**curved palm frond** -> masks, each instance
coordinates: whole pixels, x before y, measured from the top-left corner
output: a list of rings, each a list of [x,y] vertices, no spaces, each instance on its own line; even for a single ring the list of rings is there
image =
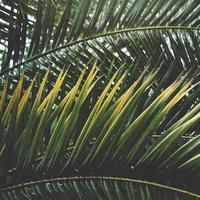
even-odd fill
[[[52,199],[58,199],[62,200],[67,199],[111,199],[147,199],[145,200],[155,199],[158,197],[164,200],[172,199],[175,200],[197,200],[200,196],[196,194],[183,190],[163,185],[145,181],[131,179],[108,177],[72,177],[70,178],[62,178],[47,180],[36,182],[28,183],[3,189],[0,194],[1,199],[12,200],[13,198],[22,199],[44,199],[48,198]]]
[[[92,36],[97,37],[110,32],[123,32],[128,28],[142,27],[146,28],[152,26],[157,27],[161,26],[166,27],[170,26],[187,27],[198,27],[199,4],[196,0],[191,0],[184,4],[176,3],[176,1],[172,0],[168,2],[151,0],[134,1],[130,0],[122,1],[109,0],[109,1],[102,0],[98,1],[94,0],[81,1],[73,0],[75,1],[70,0],[63,2],[59,0],[55,1],[29,1],[26,3],[19,1],[4,2],[10,5],[6,9],[2,10],[5,14],[10,12],[20,17],[13,17],[15,24],[20,23],[24,24],[25,30],[19,30],[17,25],[13,26],[13,23],[6,19],[4,21],[14,30],[8,30],[8,35],[12,34],[16,35],[19,45],[16,42],[16,49],[12,44],[14,43],[10,40],[6,40],[9,42],[3,42],[6,46],[7,51],[2,68],[2,72],[10,67],[12,68],[12,64],[8,66],[12,59],[15,64],[20,60],[27,60],[34,61],[42,52],[47,51],[45,54],[49,54],[52,50],[56,51],[55,47],[59,48],[66,47],[71,43],[75,42],[80,39],[90,38]],[[16,66],[22,66],[26,63],[24,62]],[[150,38],[147,42],[151,43]],[[26,41],[26,43],[20,41]]]
[[[108,34],[86,40],[69,43],[66,50],[59,47],[54,51],[50,51],[34,58],[30,63],[23,63],[27,66],[25,74],[27,76],[27,80],[30,79],[32,73],[36,70],[43,74],[44,74],[51,64],[51,70],[58,75],[62,67],[70,64],[69,74],[73,77],[68,83],[70,90],[74,82],[74,77],[78,78],[82,69],[86,66],[92,67],[92,65],[88,65],[88,62],[94,57],[98,58],[101,72],[107,75],[112,74],[117,70],[117,66],[125,65],[129,66],[131,75],[134,78],[139,76],[143,70],[145,65],[147,65],[152,68],[162,62],[163,67],[160,76],[163,76],[171,65],[171,71],[166,82],[171,83],[176,79],[183,70],[189,69],[194,70],[198,69],[199,63],[199,50],[198,45],[199,37],[198,30],[192,29],[172,28],[167,28],[161,27],[160,29],[155,27],[146,29],[140,28],[133,29],[122,32],[112,34]],[[16,82],[18,77],[18,69],[11,72],[13,81]]]

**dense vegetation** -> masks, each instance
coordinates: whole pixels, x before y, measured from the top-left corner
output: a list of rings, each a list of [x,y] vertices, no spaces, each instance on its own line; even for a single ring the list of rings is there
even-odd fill
[[[200,104],[199,100],[200,96],[199,78],[200,50],[199,26],[200,22],[200,5],[198,0],[177,1],[150,0],[21,0],[5,0],[0,3],[0,34],[0,81],[0,169],[1,199],[145,199],[181,199],[199,199],[200,175]]]

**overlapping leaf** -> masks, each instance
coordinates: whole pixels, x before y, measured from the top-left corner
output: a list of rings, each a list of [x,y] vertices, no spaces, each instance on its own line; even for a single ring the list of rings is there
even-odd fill
[[[91,175],[93,171],[110,166],[116,170],[124,169],[130,172],[142,168],[148,164],[159,168],[159,174],[169,170],[176,170],[180,168],[184,172],[189,166],[193,166],[195,172],[199,168],[198,161],[199,157],[198,136],[181,147],[178,141],[185,135],[190,135],[193,131],[192,127],[199,123],[199,103],[193,104],[193,99],[198,97],[198,79],[190,79],[190,73],[181,76],[175,81],[167,87],[163,83],[164,78],[157,84],[161,67],[156,70],[152,70],[146,69],[131,85],[127,85],[126,79],[130,71],[123,68],[119,70],[107,81],[106,85],[99,96],[92,91],[99,87],[99,78],[98,71],[95,64],[89,74],[84,70],[71,90],[65,93],[60,89],[67,79],[66,72],[62,71],[58,77],[54,86],[49,89],[46,83],[50,75],[48,70],[41,84],[35,88],[38,94],[33,96],[32,92],[36,83],[37,75],[24,93],[22,90],[23,74],[13,95],[10,100],[6,94],[7,82],[2,93],[1,103],[5,108],[1,109],[1,113],[2,117],[1,122],[2,131],[1,148],[1,159],[3,164],[1,169],[9,171],[16,167],[16,173],[23,174],[29,169],[37,176],[42,173],[44,177],[53,172],[55,175],[69,173],[67,172],[77,170],[81,173],[86,169],[91,169]],[[185,106],[184,104],[187,98],[188,103],[193,105],[193,108],[187,107],[184,116],[182,112],[178,113],[174,119],[169,119],[170,113],[178,106],[179,110]],[[152,143],[152,137],[156,134],[160,134],[160,137]],[[81,111],[87,109],[87,116],[83,117]],[[180,154],[179,161],[176,157]],[[169,152],[172,156],[168,157]],[[55,169],[59,170],[55,173]],[[5,157],[8,162],[5,162]],[[14,156],[9,157],[10,154]]]

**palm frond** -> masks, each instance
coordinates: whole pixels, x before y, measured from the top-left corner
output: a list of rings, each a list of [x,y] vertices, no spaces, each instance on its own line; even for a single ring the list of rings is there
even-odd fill
[[[13,198],[22,199],[44,199],[48,198],[53,199],[78,199],[109,199],[113,200],[118,199],[147,199],[147,200],[159,198],[166,200],[170,199],[177,200],[197,200],[200,196],[196,194],[183,190],[151,182],[144,181],[131,179],[108,177],[73,177],[69,178],[63,178],[47,180],[29,183],[24,184],[15,186],[8,188],[3,189],[0,194],[1,199],[12,200]]]
[[[51,69],[56,76],[64,66],[70,65],[69,73],[73,78],[69,77],[68,82],[69,89],[71,89],[74,83],[74,77],[78,78],[82,69],[87,66],[91,69],[92,65],[88,64],[92,57],[98,58],[101,72],[106,75],[108,74],[112,74],[116,71],[118,67],[125,64],[130,70],[130,77],[126,80],[131,82],[134,78],[139,76],[143,70],[145,65],[149,65],[150,68],[152,68],[160,63],[163,65],[163,69],[160,73],[160,77],[167,73],[170,67],[171,71],[165,82],[170,83],[176,79],[183,70],[191,69],[193,72],[199,67],[199,52],[198,43],[199,39],[198,34],[198,30],[176,28],[170,27],[172,28],[165,28],[133,29],[123,32],[105,35],[96,38],[92,38],[78,42],[73,42],[63,48],[58,47],[55,51],[50,51],[35,57],[28,62],[23,63],[27,66],[25,74],[27,80],[29,80],[34,71],[39,71],[39,73],[44,74],[51,64]],[[12,76],[13,81],[17,82],[18,73],[18,69],[13,70],[15,71],[10,72],[10,76]],[[110,65],[114,65],[110,71]],[[1,79],[5,79],[3,75]],[[56,79],[55,76],[52,81]]]
[[[1,93],[7,97],[1,97],[1,104],[4,104],[4,108],[1,112],[2,117],[1,122],[1,157],[2,169],[4,176],[8,176],[9,170],[16,169],[16,173],[25,176],[27,170],[31,170],[36,177],[42,173],[44,177],[53,172],[54,175],[65,174],[69,171],[77,170],[81,173],[89,169],[90,173],[109,166],[114,169],[112,173],[121,169],[125,169],[131,174],[147,165],[156,167],[158,173],[167,172],[170,164],[170,170],[176,170],[181,167],[183,174],[189,165],[194,164],[194,171],[199,170],[198,161],[198,150],[192,143],[199,144],[195,136],[192,141],[188,141],[184,146],[178,144],[183,135],[190,135],[193,131],[192,127],[199,122],[200,117],[199,113],[200,107],[199,103],[194,104],[193,98],[198,96],[199,84],[196,79],[191,79],[189,73],[181,76],[171,84],[163,87],[163,81],[157,82],[161,68],[152,70],[146,69],[131,85],[127,85],[126,78],[130,72],[123,68],[118,70],[105,85],[104,89],[99,95],[92,91],[99,87],[99,79],[101,75],[98,71],[95,64],[88,74],[84,70],[70,91],[63,93],[61,87],[67,80],[66,72],[61,71],[53,87],[49,88],[47,84],[49,74],[48,70],[40,85],[35,77],[25,92],[22,89],[24,75],[22,74],[19,82],[11,98],[6,94],[7,82],[5,82],[4,91]],[[175,118],[171,120],[170,115],[177,106],[180,110],[184,107],[184,114],[181,112],[177,114]],[[180,154],[183,148],[187,150],[177,164],[176,154]],[[193,104],[193,108],[185,108],[185,99]],[[160,138],[155,140],[152,145],[152,136],[155,134],[160,134]],[[32,95],[34,87],[37,91],[37,95]],[[81,115],[83,110],[87,110],[86,116]],[[172,154],[171,158],[168,154]]]
[[[131,1],[133,0],[119,1],[111,0],[107,1],[103,0],[89,0],[85,1],[69,0],[65,2],[60,0],[52,1],[27,1],[26,3],[18,0],[19,1],[6,2],[2,3],[2,12],[6,14],[11,13],[11,19],[3,18],[5,25],[3,25],[12,27],[7,32],[3,42],[6,51],[4,55],[5,59],[2,59],[2,73],[6,73],[7,69],[22,66],[27,62],[25,60],[32,61],[53,51],[57,51],[56,49],[68,47],[71,43],[93,37],[99,37],[103,34],[108,34],[111,32],[123,32],[131,28],[142,27],[147,28],[153,26],[159,28],[160,26],[165,27],[175,26],[182,27],[190,27],[194,28],[198,27],[199,21],[198,16],[200,11],[198,2],[194,0],[191,0],[186,3],[182,4],[172,0],[168,2],[162,1],[157,2],[153,0]],[[11,38],[11,34],[16,35],[16,47],[15,50]],[[19,29],[17,24],[25,28]],[[4,4],[8,4],[4,10],[3,8]],[[13,67],[12,61],[15,64],[20,63]],[[16,26],[13,26],[13,20]],[[6,39],[10,35],[10,39]]]

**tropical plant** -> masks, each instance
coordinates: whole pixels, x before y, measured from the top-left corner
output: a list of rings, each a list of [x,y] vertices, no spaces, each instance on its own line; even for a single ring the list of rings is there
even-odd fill
[[[154,0],[53,0],[13,1],[5,0],[0,4],[1,24],[1,61],[0,135],[0,167],[1,199],[139,199],[199,199],[200,173],[200,137],[199,66],[200,51],[199,44],[199,23],[200,5],[197,0],[189,0],[185,2]]]

